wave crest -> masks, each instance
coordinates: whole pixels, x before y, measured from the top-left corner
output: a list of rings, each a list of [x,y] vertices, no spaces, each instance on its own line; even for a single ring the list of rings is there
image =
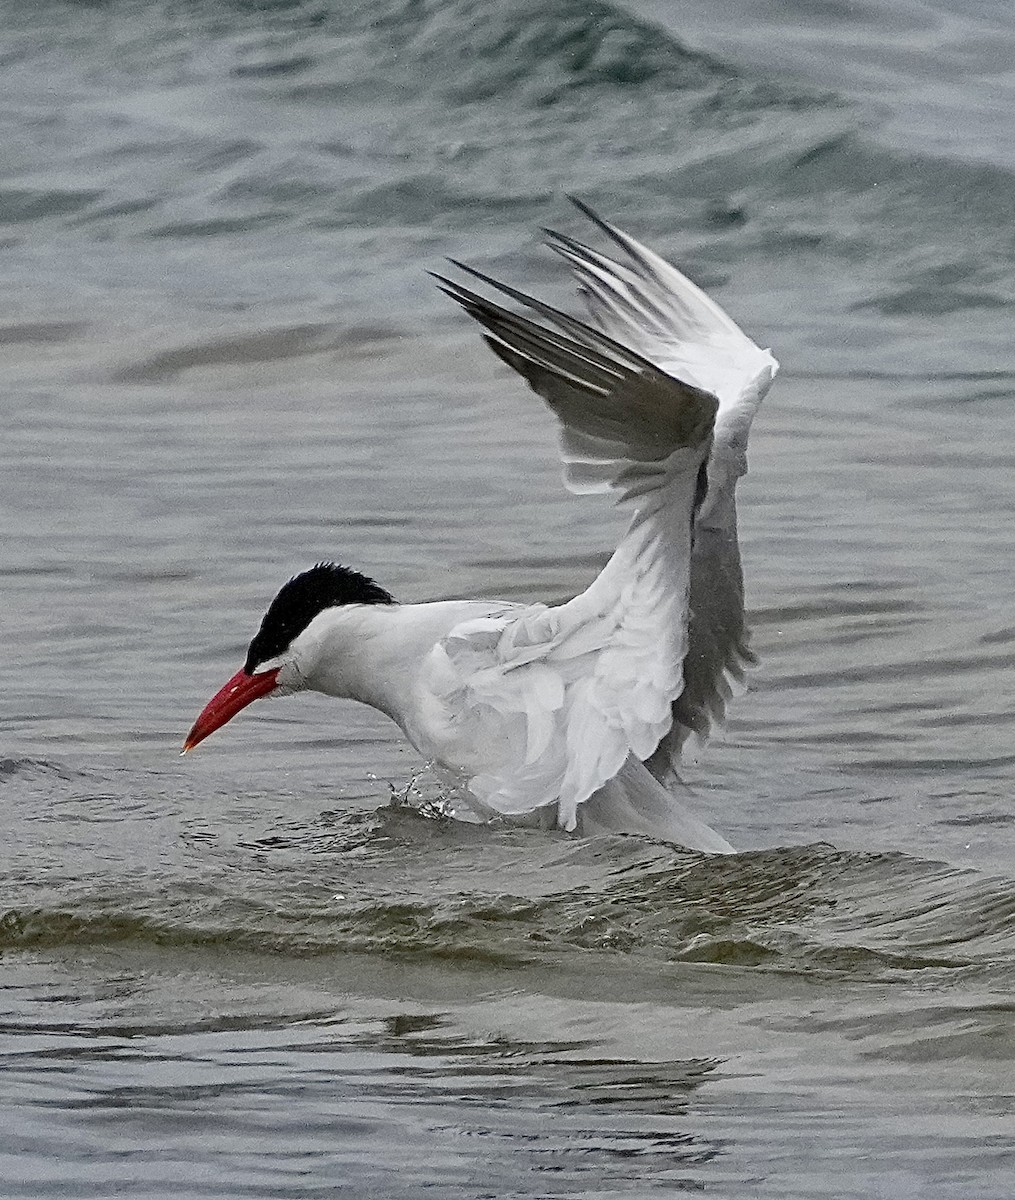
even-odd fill
[[[450,95],[460,102],[477,102],[520,91],[535,104],[547,104],[597,88],[642,88],[671,91],[702,88],[733,73],[708,55],[690,50],[661,28],[635,18],[605,3],[570,0],[549,6],[534,0],[506,6],[491,6],[483,0],[440,0],[426,5],[412,5],[393,26],[402,51],[408,41],[421,66],[446,70]]]

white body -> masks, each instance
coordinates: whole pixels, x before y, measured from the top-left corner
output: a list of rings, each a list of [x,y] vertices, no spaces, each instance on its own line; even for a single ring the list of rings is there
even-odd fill
[[[487,279],[549,321],[551,328],[511,313],[446,280],[448,292],[488,329],[490,345],[543,396],[561,419],[561,450],[567,486],[576,492],[613,491],[632,515],[627,532],[604,570],[579,597],[557,607],[466,600],[417,605],[351,605],[319,613],[280,660],[279,690],[311,689],[368,703],[393,718],[420,753],[453,774],[478,817],[548,815],[564,829],[622,829],[652,833],[704,851],[730,851],[727,841],[696,819],[672,793],[679,748],[691,732],[706,737],[748,660],[733,489],[746,468],[746,443],[752,418],[778,367],[773,357],[750,341],[724,313],[685,277],[618,230],[599,222],[630,259],[622,265],[559,235],[550,244],[572,264],[597,327],[592,328]]]

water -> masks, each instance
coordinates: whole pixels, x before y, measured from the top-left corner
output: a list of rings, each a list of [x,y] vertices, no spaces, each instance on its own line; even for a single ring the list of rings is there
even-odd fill
[[[1009,1197],[1015,1168],[1012,849],[1013,555],[1012,143],[1011,22],[1001,4],[877,3],[590,4],[425,3],[3,4],[0,372],[7,418],[0,452],[5,668],[0,714],[3,1195],[12,1197],[648,1197],[698,1191],[718,1197]],[[561,492],[550,417],[496,363],[425,275],[451,253],[562,302],[564,272],[538,244],[541,223],[586,235],[562,194],[573,191],[677,260],[784,362],[753,435],[741,533],[759,666],[722,739],[687,769],[700,812],[745,852],[717,862],[656,843],[450,826],[419,813],[428,780],[398,804],[420,764],[380,716],[318,697],[256,707],[184,761],[176,753],[195,712],[236,667],[266,604],[287,575],[325,556],[365,569],[404,600],[459,594],[556,599],[583,587],[617,536],[615,513]]]

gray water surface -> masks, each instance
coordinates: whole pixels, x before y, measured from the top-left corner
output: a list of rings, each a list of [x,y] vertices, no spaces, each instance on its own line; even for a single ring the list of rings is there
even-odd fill
[[[1015,586],[1010,95],[1000,72],[1008,24],[1000,6],[773,4],[729,9],[437,0],[426,5],[3,4],[0,372],[7,420],[0,450],[5,667],[0,703],[1,1181],[8,1197],[646,1197],[699,1191],[716,1197],[1011,1197],[1015,1172],[1012,742]],[[724,734],[686,769],[696,807],[744,853],[719,861],[648,841],[455,826],[428,816],[433,784],[393,727],[372,711],[311,696],[256,706],[182,761],[177,750],[197,710],[237,667],[267,603],[289,575],[324,557],[364,569],[405,601],[453,595],[558,600],[584,587],[615,544],[618,515],[561,489],[552,418],[492,357],[425,275],[451,253],[560,303],[569,296],[562,266],[538,246],[540,224],[588,236],[562,192],[571,190],[676,260],[784,363],[755,428],[741,500],[743,550],[758,667]]]

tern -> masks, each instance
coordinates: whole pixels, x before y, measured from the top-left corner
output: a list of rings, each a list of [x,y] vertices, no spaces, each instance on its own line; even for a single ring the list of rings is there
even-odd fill
[[[523,819],[583,833],[613,830],[647,833],[704,852],[732,852],[732,846],[677,798],[679,754],[689,737],[706,738],[750,665],[735,499],[736,482],[745,472],[749,426],[779,367],[771,352],[756,345],[713,300],[669,263],[578,201],[574,202],[612,245],[615,259],[565,235],[548,231],[548,245],[570,265],[590,320],[582,321],[452,259],[454,266],[523,309],[520,313],[441,275],[439,286],[483,327],[486,342],[556,413],[566,488],[578,494],[610,492],[631,516],[624,536],[602,571],[581,594],[560,605],[464,599],[402,604],[366,575],[332,562],[319,563],[286,583],[271,603],[238,671],[201,711],[183,746],[185,754],[256,699],[310,690],[367,704],[393,719],[408,740],[455,788],[453,814],[470,820]]]

